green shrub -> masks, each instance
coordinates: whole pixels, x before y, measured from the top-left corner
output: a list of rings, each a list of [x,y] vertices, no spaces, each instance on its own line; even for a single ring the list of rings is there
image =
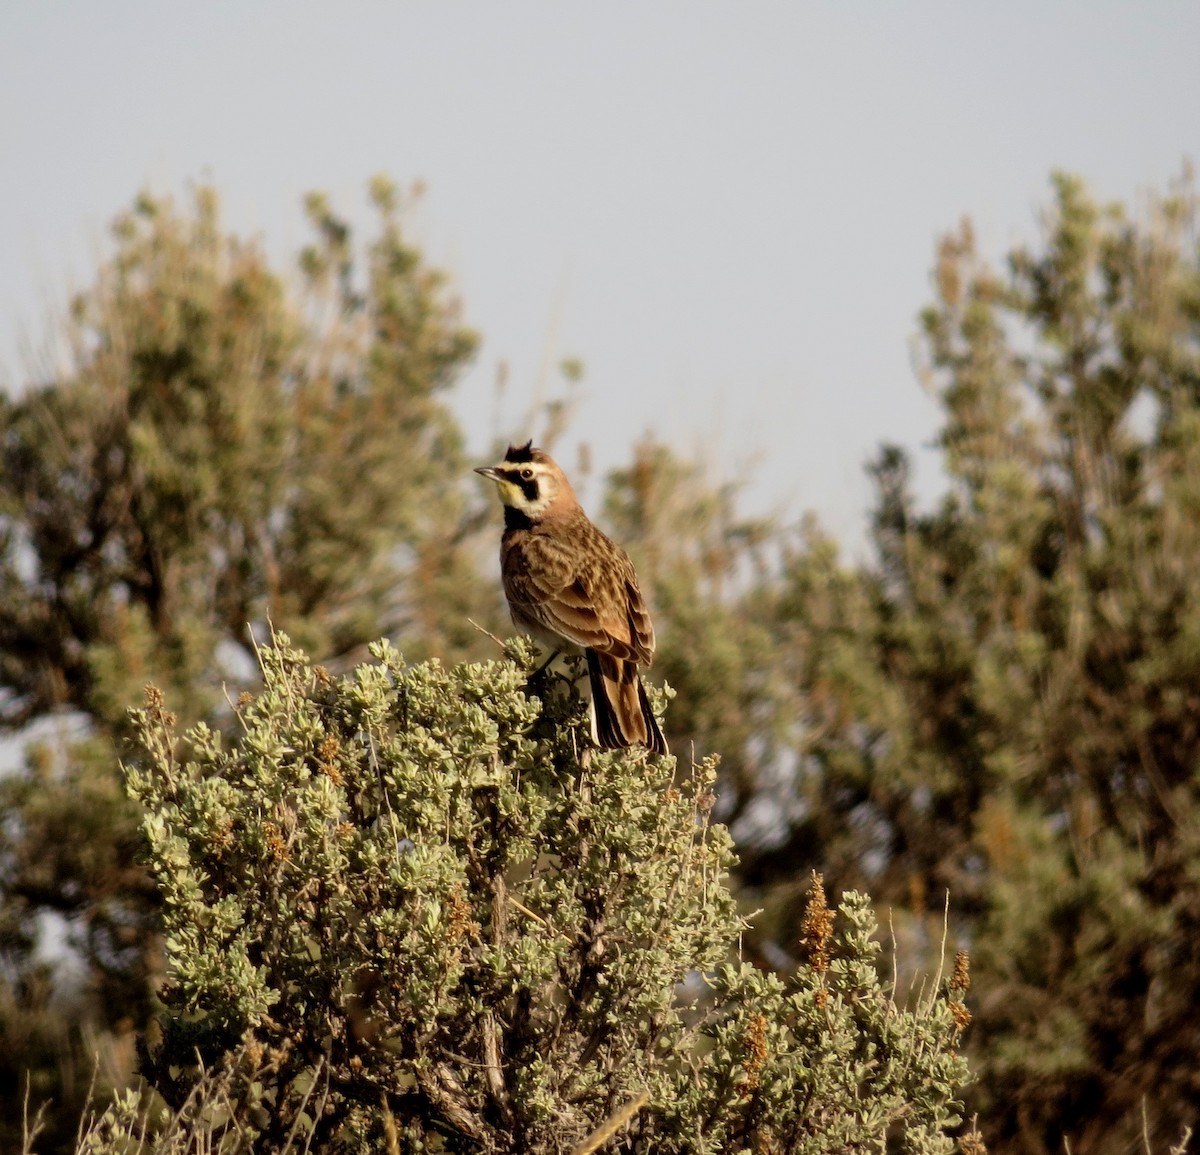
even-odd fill
[[[375,661],[336,681],[282,638],[262,653],[263,691],[237,703],[242,732],[232,747],[203,725],[178,740],[160,694],[152,688],[135,720],[143,749],[127,769],[130,791],[144,807],[149,863],[162,892],[170,972],[160,1037],[143,1049],[143,1073],[156,1094],[127,1095],[89,1130],[82,1148],[95,1154],[138,1149],[166,1152],[247,1151],[562,1152],[610,1149],[628,1152],[828,1152],[864,1148],[946,1153],[967,1068],[955,1049],[964,1021],[965,972],[901,1010],[876,972],[875,926],[866,898],[847,894],[836,922],[815,879],[806,924],[805,963],[789,981],[737,961],[741,920],[725,879],[733,858],[726,829],[709,822],[715,759],[682,771],[674,759],[590,749],[583,706],[565,678],[550,679],[541,698],[525,693],[531,653],[524,642],[511,643],[505,660],[445,669],[437,661],[409,667],[386,642],[372,647]]]

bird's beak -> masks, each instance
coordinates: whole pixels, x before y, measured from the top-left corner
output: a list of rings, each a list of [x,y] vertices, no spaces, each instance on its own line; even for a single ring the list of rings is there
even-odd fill
[[[496,481],[500,480],[496,467],[479,467],[474,469],[475,472],[491,480]]]

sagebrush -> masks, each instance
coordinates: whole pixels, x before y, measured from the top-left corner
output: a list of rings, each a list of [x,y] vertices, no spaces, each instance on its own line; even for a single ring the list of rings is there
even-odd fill
[[[787,981],[739,961],[740,919],[725,876],[734,859],[726,829],[710,821],[714,762],[681,768],[674,759],[590,750],[584,709],[565,677],[527,693],[531,655],[525,643],[512,643],[504,660],[445,668],[435,661],[409,667],[386,642],[350,676],[337,681],[282,638],[262,653],[263,691],[238,702],[241,733],[233,744],[203,725],[178,738],[159,692],[135,718],[143,753],[128,765],[129,788],[144,808],[150,866],[162,892],[170,971],[160,1038],[144,1050],[145,1095],[124,1099],[89,1132],[89,1152],[121,1151],[135,1130],[153,1151],[402,1151],[562,1153],[584,1149],[608,1121],[622,1122],[610,1149],[632,1152],[839,1151],[860,1146],[932,1153],[951,1151],[966,1067],[956,1048],[963,1023],[962,979],[900,1008],[876,971],[875,923],[865,896],[845,895],[836,928],[816,883],[807,962]]]

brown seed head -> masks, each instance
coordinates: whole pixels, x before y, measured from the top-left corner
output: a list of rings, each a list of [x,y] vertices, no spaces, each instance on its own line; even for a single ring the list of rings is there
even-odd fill
[[[804,959],[822,977],[829,969],[829,945],[833,929],[833,915],[828,906],[821,874],[813,870],[809,894],[801,929],[800,946]]]
[[[759,1075],[768,1058],[767,1031],[767,1018],[759,1013],[752,1016],[748,1022],[743,1042],[746,1053],[743,1089],[747,1092],[757,1089],[759,1085]]]
[[[340,743],[334,735],[326,735],[322,740],[318,748],[319,761],[318,770],[327,777],[336,785],[342,785],[344,780],[343,776],[335,760],[341,749]]]
[[[959,1030],[963,1030],[972,1022],[972,1017],[963,1000],[963,996],[970,986],[969,957],[966,951],[959,950],[956,954],[954,967],[949,983],[949,1008],[955,1023]]]
[[[447,903],[448,907],[449,921],[448,932],[451,942],[456,944],[470,933],[478,929],[477,925],[472,918],[472,908],[463,891],[462,886],[456,886],[449,894]]]
[[[977,1128],[977,1117],[972,1119],[970,1128],[958,1138],[958,1148],[961,1155],[987,1155],[987,1149],[982,1136]]]
[[[277,860],[288,860],[287,843],[277,824],[267,820],[263,825],[263,834],[266,847],[271,857]]]
[[[956,954],[953,972],[949,982],[949,990],[964,993],[970,989],[969,956],[965,950],[959,950]]]

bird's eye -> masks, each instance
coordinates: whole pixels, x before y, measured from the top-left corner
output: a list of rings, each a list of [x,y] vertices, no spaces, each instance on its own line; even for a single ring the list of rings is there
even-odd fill
[[[523,468],[520,472],[521,479],[530,480],[533,476],[533,470],[529,468]]]

